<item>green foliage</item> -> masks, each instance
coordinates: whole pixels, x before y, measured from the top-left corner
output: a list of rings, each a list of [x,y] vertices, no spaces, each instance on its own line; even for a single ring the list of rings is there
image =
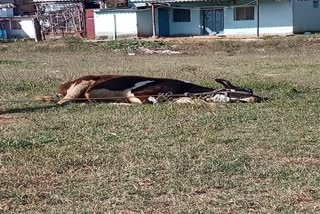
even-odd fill
[[[103,45],[112,50],[120,50],[131,51],[136,50],[140,48],[147,48],[156,49],[163,48],[167,48],[169,47],[168,44],[162,41],[152,41],[134,40],[112,40],[114,41],[109,41],[104,44]]]

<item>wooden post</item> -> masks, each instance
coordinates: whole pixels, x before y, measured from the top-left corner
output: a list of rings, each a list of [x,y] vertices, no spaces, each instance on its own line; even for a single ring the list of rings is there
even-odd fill
[[[116,40],[117,36],[117,32],[116,19],[116,14],[113,15],[114,23],[114,29],[113,36],[113,40]]]
[[[35,31],[37,31],[36,27],[35,18],[34,19],[33,17],[32,22],[34,29],[35,39],[34,37],[35,42],[39,42],[37,32]]]
[[[153,36],[151,37],[155,38],[156,36],[156,30],[155,15],[155,8],[154,4],[150,4],[152,5],[152,22]]]
[[[256,0],[257,15],[257,37],[260,37],[260,4],[259,0]]]

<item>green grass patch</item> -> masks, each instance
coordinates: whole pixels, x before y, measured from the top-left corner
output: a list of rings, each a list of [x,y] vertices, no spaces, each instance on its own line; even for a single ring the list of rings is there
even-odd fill
[[[319,78],[320,44],[317,36],[300,36],[288,38],[264,38],[257,41],[185,41],[181,45],[181,40],[166,42],[158,41],[126,40],[97,43],[89,43],[75,38],[41,43],[22,42],[1,44],[7,51],[0,51],[0,84],[2,100],[28,100],[35,95],[55,95],[58,84],[87,74],[128,74],[176,78],[214,87],[222,87],[214,82],[215,77],[229,79],[235,84],[252,88],[257,94],[272,98],[266,102],[254,104],[192,105],[173,104],[118,106],[97,103],[84,105],[75,103],[63,107],[31,102],[0,102],[0,212],[11,213],[65,213],[69,212],[86,213],[98,212],[115,213],[278,213],[319,213],[320,193],[319,119],[320,111]],[[184,55],[140,55],[130,56],[125,52],[142,48],[169,48],[173,46],[177,49],[188,53]]]

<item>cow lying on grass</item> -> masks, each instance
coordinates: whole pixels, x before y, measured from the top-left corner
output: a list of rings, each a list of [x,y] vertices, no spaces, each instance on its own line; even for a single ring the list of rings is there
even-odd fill
[[[63,84],[59,86],[59,94],[62,98],[57,104],[62,105],[72,101],[89,101],[130,103],[143,104],[152,103],[157,103],[169,100],[188,99],[192,99],[196,98],[204,100],[208,102],[261,102],[264,98],[254,95],[252,89],[235,86],[226,80],[220,79],[216,79],[215,81],[223,85],[224,89],[217,89],[201,86],[188,82],[174,79],[146,77],[142,76],[116,75],[96,75],[98,76],[89,75]]]

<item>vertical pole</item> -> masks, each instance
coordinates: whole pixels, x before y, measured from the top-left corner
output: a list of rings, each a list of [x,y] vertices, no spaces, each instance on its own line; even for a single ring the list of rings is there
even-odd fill
[[[259,0],[256,0],[257,15],[257,37],[260,37],[260,4]]]
[[[113,40],[116,40],[117,36],[117,32],[116,19],[116,14],[113,15],[114,21],[114,27]]]
[[[152,5],[152,22],[153,36],[151,37],[155,38],[156,36],[156,28],[155,25],[156,27],[155,20],[155,7],[153,3]]]
[[[9,29],[12,30],[12,18],[10,18],[9,21]]]
[[[38,36],[36,30],[37,32],[35,21],[35,19],[36,18],[32,19],[32,24],[33,24],[35,39],[34,37],[35,42],[38,42]]]
[[[41,12],[40,11],[40,7],[37,3],[36,5],[36,13],[37,21],[39,25],[40,30],[39,28],[40,33],[39,38],[41,40],[45,40],[45,35],[43,29],[43,23],[44,22],[40,23],[42,17],[40,17]]]

